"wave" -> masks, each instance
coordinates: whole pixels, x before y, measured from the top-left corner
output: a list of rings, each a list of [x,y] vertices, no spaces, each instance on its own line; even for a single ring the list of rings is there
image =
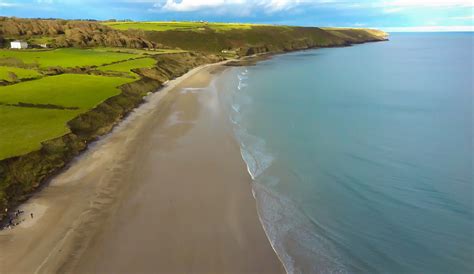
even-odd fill
[[[232,104],[231,106],[234,111],[236,112],[240,112],[240,110],[241,106],[238,104]]]
[[[246,82],[244,82],[250,78],[247,76],[246,75],[248,74],[242,74],[242,73],[237,75],[238,83],[237,89],[240,90],[247,87],[248,86]]]
[[[238,90],[240,90],[247,87],[247,84],[242,82],[239,82],[238,87],[237,86]]]
[[[259,215],[268,238],[277,254],[284,265],[287,272],[291,274],[308,273],[350,273],[344,263],[344,259],[339,255],[333,244],[326,239],[320,234],[314,233],[317,229],[314,224],[304,215],[303,210],[299,207],[297,203],[285,196],[275,190],[274,185],[278,184],[282,184],[281,179],[273,176],[265,176],[265,178],[261,178],[253,185],[254,191],[258,206]]]
[[[244,121],[246,116],[245,109],[253,103],[251,96],[237,91],[240,90],[244,87],[247,87],[247,83],[243,81],[248,78],[248,70],[246,69],[237,74],[237,90],[234,89],[230,90],[231,94],[231,100],[230,105],[233,111],[230,114],[230,119],[234,126],[234,133],[240,145],[241,154],[244,161],[246,163],[248,172],[252,178],[254,180],[264,172],[272,164],[274,157],[267,151],[265,140],[249,133],[246,128],[242,125],[242,121]]]
[[[242,93],[243,88],[247,86],[248,77],[242,77],[242,73],[246,76],[250,73],[246,70],[234,74],[232,79],[228,81],[229,88],[227,93],[230,109],[229,118],[233,125],[234,133],[239,144],[242,158],[247,166],[247,170],[253,181],[252,192],[257,202],[260,219],[266,234],[273,248],[279,257],[288,273],[345,273],[349,272],[345,267],[342,259],[331,242],[323,237],[324,233],[315,233],[323,229],[306,216],[301,208],[286,195],[280,193],[276,190],[283,184],[295,183],[298,179],[291,176],[280,176],[285,168],[278,168],[279,160],[276,154],[272,153],[266,140],[250,132],[249,123],[253,120],[250,113],[254,101],[249,89]]]
[[[247,166],[248,171],[253,180],[260,176],[264,171],[270,167],[274,159],[273,155],[270,154],[266,149],[266,144],[264,140],[248,133],[245,129],[237,128],[236,131],[237,138],[240,143],[240,148],[242,157]]]
[[[242,80],[247,80],[248,78],[249,77],[245,75],[247,74],[241,74],[236,76],[239,78],[237,79]]]

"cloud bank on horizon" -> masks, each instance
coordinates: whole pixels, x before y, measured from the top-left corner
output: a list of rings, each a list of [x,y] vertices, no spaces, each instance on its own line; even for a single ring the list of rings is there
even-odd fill
[[[383,29],[389,31],[474,31],[474,19],[473,15],[474,1],[470,0],[0,0],[0,16],[7,16],[75,19],[84,18],[104,20],[112,18],[155,21],[178,20],[203,20],[221,22],[242,22],[313,26],[370,27]]]

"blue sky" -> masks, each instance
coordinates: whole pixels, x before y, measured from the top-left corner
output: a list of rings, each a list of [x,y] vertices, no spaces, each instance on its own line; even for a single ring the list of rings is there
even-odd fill
[[[0,0],[0,15],[5,16],[55,18],[127,19],[153,21],[176,20],[201,20],[221,22],[245,22],[313,26],[370,27],[392,31],[473,30],[473,0]]]

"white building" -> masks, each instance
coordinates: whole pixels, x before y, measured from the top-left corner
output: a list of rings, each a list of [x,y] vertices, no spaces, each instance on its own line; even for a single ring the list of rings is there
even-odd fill
[[[28,43],[23,41],[15,41],[11,42],[11,48],[14,49],[24,49],[28,48]]]

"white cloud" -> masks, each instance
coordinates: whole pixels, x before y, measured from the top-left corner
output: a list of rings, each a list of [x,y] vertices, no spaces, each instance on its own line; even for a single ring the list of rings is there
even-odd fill
[[[295,7],[301,4],[307,3],[310,1],[292,0],[263,0],[261,1],[260,1],[259,5],[265,7],[266,11],[273,12],[287,10],[291,8]]]
[[[164,2],[159,2],[155,4],[155,8],[159,8],[165,11],[186,12],[207,10],[216,8],[220,10],[226,9],[229,11],[237,12],[231,8],[250,10],[259,9],[269,13],[287,10],[301,5],[302,4],[307,4],[326,3],[333,0],[180,0],[167,0]]]
[[[391,1],[383,1],[374,3],[372,7],[380,8],[386,13],[392,13],[401,12],[408,9],[429,9],[458,8],[470,8],[474,7],[474,1],[470,0],[393,0]]]
[[[474,20],[474,15],[471,15],[469,16],[453,17],[451,17],[451,19],[458,20]]]
[[[397,27],[379,28],[387,32],[473,32],[474,30],[474,26],[418,26],[414,27]]]
[[[232,5],[242,4],[246,1],[242,0],[183,0],[179,2],[175,0],[167,0],[162,7],[162,9],[170,11],[186,12],[191,11],[195,11],[205,9],[215,8]],[[161,4],[157,4],[154,6],[158,6]]]
[[[474,6],[474,2],[471,0],[395,0],[391,1],[385,1],[381,2],[381,4],[388,7],[397,8],[431,8],[435,7],[439,8],[460,7],[470,7]]]
[[[288,10],[299,7],[303,5],[310,6],[319,6],[332,7],[340,9],[358,9],[371,8],[380,9],[387,13],[399,12],[408,9],[439,8],[468,7],[474,7],[474,0],[378,0],[374,1],[346,0],[163,0],[161,1],[155,0],[155,8],[167,11],[184,12],[208,10],[215,8],[222,10],[225,9],[229,11],[241,8],[249,10],[261,10],[268,13],[279,12]],[[123,0],[129,2],[148,2],[154,0]]]
[[[0,0],[0,7],[6,7],[4,8],[12,7],[16,7],[21,5],[17,3],[7,2]]]

